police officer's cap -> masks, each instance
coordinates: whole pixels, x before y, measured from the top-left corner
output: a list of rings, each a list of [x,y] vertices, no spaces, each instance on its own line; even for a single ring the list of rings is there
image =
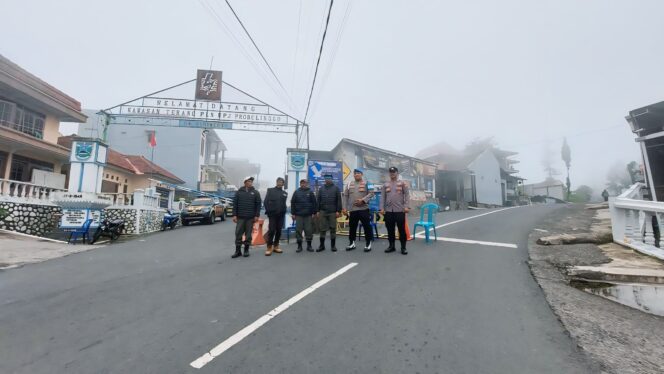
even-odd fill
[[[254,177],[252,176],[247,176],[249,177],[245,177],[243,182],[245,182],[249,180],[253,182],[254,181]]]
[[[390,167],[389,170],[389,172],[393,172],[398,173],[398,169],[395,167]]]
[[[354,169],[354,173],[358,173],[363,174],[363,170],[359,168],[355,168],[357,169]]]

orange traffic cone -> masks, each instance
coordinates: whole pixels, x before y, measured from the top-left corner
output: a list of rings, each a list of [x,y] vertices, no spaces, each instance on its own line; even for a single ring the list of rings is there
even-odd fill
[[[409,241],[414,239],[414,236],[411,236],[410,232],[409,227],[407,216],[407,213],[405,216],[405,224],[404,222],[405,227],[405,231],[407,238],[408,242]]]
[[[266,243],[263,233],[263,225],[265,220],[263,219],[259,219],[258,221],[254,223],[252,233],[252,245],[254,246],[261,245],[265,245]]]

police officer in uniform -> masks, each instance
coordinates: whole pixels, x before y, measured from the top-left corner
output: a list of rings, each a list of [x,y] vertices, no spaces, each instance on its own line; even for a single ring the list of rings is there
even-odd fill
[[[356,249],[355,239],[357,231],[358,221],[362,222],[366,244],[364,249],[365,253],[371,251],[371,247],[373,239],[373,234],[370,222],[370,212],[368,202],[374,197],[374,193],[368,189],[367,182],[363,180],[363,171],[360,169],[354,169],[354,180],[350,181],[343,192],[343,200],[344,206],[343,215],[350,213],[349,222],[350,227],[349,238],[350,243],[346,248],[347,251]]]
[[[384,216],[385,225],[388,232],[389,247],[385,251],[385,253],[390,253],[395,251],[395,225],[397,226],[401,245],[401,253],[406,256],[407,252],[406,245],[407,240],[405,226],[405,221],[406,215],[409,211],[409,200],[410,200],[408,184],[402,180],[398,180],[398,169],[390,166],[389,171],[390,181],[383,184],[380,202],[380,211]]]

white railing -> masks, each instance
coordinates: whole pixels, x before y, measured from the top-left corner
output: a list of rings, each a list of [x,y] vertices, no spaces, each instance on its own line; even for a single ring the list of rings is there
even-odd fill
[[[103,193],[103,195],[110,197],[112,200],[112,205],[128,206],[132,205],[133,194],[127,193]]]
[[[28,182],[23,182],[11,180],[0,179],[0,198],[19,201],[32,201],[37,200],[45,202],[48,202],[54,191],[64,191],[66,190],[36,185]]]
[[[643,190],[646,186],[642,183],[636,183],[621,195],[617,197],[609,199],[609,203],[611,215],[613,239],[617,243],[629,247],[638,251],[658,258],[664,260],[664,251],[661,247],[655,231],[664,221],[664,202],[658,202],[643,200]]]
[[[152,191],[149,189],[145,190],[141,189],[136,189],[133,194],[133,206],[139,207],[159,208],[160,194]]]

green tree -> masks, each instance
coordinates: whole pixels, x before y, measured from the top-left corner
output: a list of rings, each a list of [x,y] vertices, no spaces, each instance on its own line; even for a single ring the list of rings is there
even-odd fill
[[[576,202],[589,202],[592,198],[593,190],[591,187],[584,185],[580,185],[570,196],[570,197],[569,201]]]
[[[571,164],[571,150],[565,138],[564,137],[564,141],[562,146],[561,153],[562,159],[565,163],[567,171],[567,177],[566,181],[567,189],[567,197],[568,201],[570,199],[571,191],[571,184],[569,176],[569,171]]]

